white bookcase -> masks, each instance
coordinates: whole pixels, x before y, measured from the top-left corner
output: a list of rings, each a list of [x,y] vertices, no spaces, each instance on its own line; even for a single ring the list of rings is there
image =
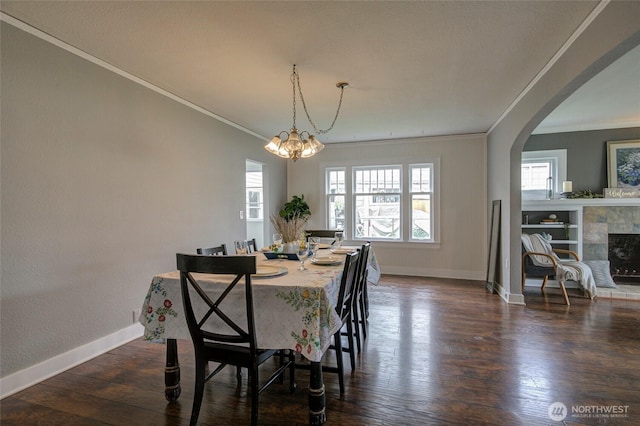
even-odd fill
[[[551,243],[555,248],[559,248],[571,250],[577,253],[582,260],[582,218],[583,206],[570,200],[541,200],[539,201],[525,201],[522,205],[522,232],[527,234],[544,233],[551,235]],[[543,219],[548,218],[550,214],[555,214],[560,224],[541,223]]]

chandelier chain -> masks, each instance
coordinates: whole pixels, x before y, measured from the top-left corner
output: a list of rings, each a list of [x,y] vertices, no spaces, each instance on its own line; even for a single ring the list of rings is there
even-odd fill
[[[292,76],[292,81],[296,82],[305,113],[308,120],[317,134],[325,134],[332,130],[338,118],[341,107],[345,84],[339,84],[338,86],[341,90],[340,97],[336,113],[332,122],[330,126],[326,129],[318,129],[314,122],[312,120],[308,111],[303,95],[301,88],[299,76],[296,70],[294,64],[294,68]],[[294,89],[294,95],[293,99],[294,111],[294,128],[295,126],[295,86]]]

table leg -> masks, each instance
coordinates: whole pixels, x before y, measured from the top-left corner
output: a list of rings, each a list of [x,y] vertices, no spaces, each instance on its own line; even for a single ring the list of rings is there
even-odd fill
[[[178,359],[177,344],[176,339],[166,339],[166,355],[165,378],[165,397],[170,402],[175,402],[179,397],[181,393],[180,378],[180,368]]]
[[[322,375],[322,366],[321,362],[311,362],[310,367],[309,403],[309,424],[313,426],[324,424],[326,420],[325,407],[325,392]]]

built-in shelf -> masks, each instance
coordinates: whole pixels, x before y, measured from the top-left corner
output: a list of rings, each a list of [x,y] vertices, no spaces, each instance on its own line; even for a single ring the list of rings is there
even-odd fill
[[[576,252],[581,259],[582,255],[582,205],[570,201],[572,200],[542,200],[540,201],[523,203],[522,209],[523,219],[521,227],[523,233],[529,234],[540,233],[548,234],[551,238],[549,242],[553,246],[558,248],[567,249]],[[543,219],[547,219],[553,214],[561,223],[557,224],[551,223],[540,223]]]

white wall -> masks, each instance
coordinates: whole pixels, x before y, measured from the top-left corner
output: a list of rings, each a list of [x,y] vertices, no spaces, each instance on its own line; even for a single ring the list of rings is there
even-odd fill
[[[372,242],[383,273],[485,280],[486,274],[487,231],[486,194],[486,135],[462,135],[454,136],[385,141],[375,141],[352,144],[330,144],[315,157],[288,164],[288,196],[304,194],[312,212],[311,228],[325,228],[322,211],[323,177],[321,169],[322,165],[340,163],[358,164],[362,158],[384,164],[409,159],[416,162],[440,159],[440,243],[432,245],[420,244],[403,244]]]
[[[244,178],[246,157],[266,164],[267,187],[271,189],[270,205],[279,206],[286,200],[286,162],[264,151],[263,141],[176,102],[3,22],[1,61],[1,250],[1,376],[5,377],[132,326],[132,310],[140,308],[153,275],[175,269],[175,252],[194,252],[198,246],[232,242],[246,236],[246,225],[238,213],[245,209]]]
[[[568,46],[561,52],[561,56],[525,94],[490,132],[488,136],[488,186],[489,196],[487,210],[492,200],[502,199],[501,243],[502,253],[500,278],[502,297],[513,303],[522,303],[520,259],[521,253],[520,233],[521,215],[520,184],[520,165],[522,148],[531,133],[548,114],[579,87],[621,56],[640,43],[640,2],[621,2],[601,3]]]

